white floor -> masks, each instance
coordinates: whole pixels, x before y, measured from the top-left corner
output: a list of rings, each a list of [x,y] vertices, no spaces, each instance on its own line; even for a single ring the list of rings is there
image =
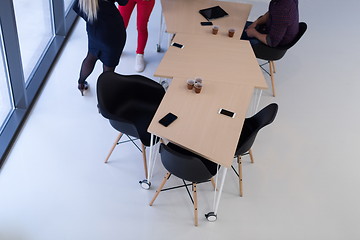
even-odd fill
[[[193,227],[192,205],[184,189],[162,192],[152,208],[148,205],[165,172],[160,163],[155,168],[152,188],[148,191],[141,189],[138,183],[143,177],[142,156],[130,143],[116,148],[108,164],[102,163],[117,133],[97,111],[95,85],[97,76],[102,72],[100,62],[89,79],[91,90],[82,98],[76,86],[80,64],[86,53],[86,37],[84,21],[79,21],[60,57],[0,173],[0,240],[37,240],[162,239],[230,239],[279,240],[298,239],[351,240],[360,239],[360,163],[358,155],[360,111],[359,45],[360,35],[358,28],[360,4],[358,0],[337,1],[333,0],[301,0],[300,5],[301,20],[307,22],[309,27],[302,40],[278,62],[276,78],[277,96],[273,98],[270,90],[265,91],[259,107],[275,102],[279,104],[279,113],[274,123],[260,132],[253,148],[255,163],[251,165],[246,157],[244,165],[244,198],[239,197],[236,177],[229,170],[217,221],[211,224],[202,216],[211,210],[212,202],[211,184],[200,185],[198,191],[199,201],[199,227]],[[151,77],[164,53],[156,53],[160,10],[158,1],[150,22],[150,34],[146,53],[147,67],[144,75]],[[134,21],[130,25],[126,49],[116,72],[132,74],[136,39]],[[254,2],[250,20],[266,11],[268,1]],[[171,178],[169,185],[180,182],[175,178]]]

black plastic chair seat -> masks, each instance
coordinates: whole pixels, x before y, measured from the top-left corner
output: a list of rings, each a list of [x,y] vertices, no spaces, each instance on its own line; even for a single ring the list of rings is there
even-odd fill
[[[97,85],[98,107],[100,112],[105,118],[109,119],[111,125],[120,132],[140,139],[145,146],[150,146],[150,139],[151,135],[146,131],[165,93],[165,91],[159,83],[155,82],[148,78],[140,75],[122,75],[112,72],[104,72],[99,77]]]
[[[164,177],[162,182],[157,189],[155,194],[149,205],[152,206],[155,200],[161,191],[166,190],[172,189],[180,187],[186,187],[188,193],[194,205],[194,223],[196,227],[198,224],[198,213],[197,190],[197,184],[211,180],[215,189],[215,184],[212,178],[217,172],[217,164],[212,162],[189,151],[181,147],[171,143],[168,143],[168,145],[161,143],[160,148],[161,160],[166,170],[168,171]],[[179,178],[183,180],[184,185],[178,186],[171,188],[167,189],[163,189],[164,185],[171,175],[174,175]],[[192,186],[193,197],[192,198],[188,189],[188,184],[184,181],[190,181]]]
[[[257,133],[264,127],[269,124],[273,122],[277,114],[278,109],[278,105],[276,103],[272,103],[267,106],[253,116],[245,119],[237,147],[235,154],[235,156],[240,156],[244,154],[250,150],[255,140]]]
[[[170,173],[184,180],[198,183],[202,182],[207,181],[213,177],[217,172],[217,164],[189,151],[174,144],[168,142],[168,145],[161,144],[160,151],[161,155],[161,159],[164,166]]]
[[[265,60],[270,61],[275,61],[280,59],[284,56],[288,49],[275,48],[271,47],[268,46],[262,43],[258,43],[260,44],[253,45],[252,47],[255,54],[256,58]]]
[[[247,152],[248,152],[252,145],[255,140],[256,134],[256,126],[253,126],[253,125],[249,119],[245,119],[241,133],[236,150],[235,156],[242,155]]]
[[[253,116],[245,119],[238,143],[236,151],[234,155],[237,159],[238,167],[238,173],[233,166],[232,168],[239,178],[239,191],[241,198],[243,195],[243,189],[242,170],[242,166],[241,159],[243,155],[249,154],[252,163],[254,162],[252,154],[251,148],[254,142],[258,132],[264,127],[272,123],[277,115],[278,107],[277,103],[272,103],[267,106],[261,110]]]
[[[252,45],[253,50],[255,54],[256,58],[262,59],[268,61],[275,61],[280,59],[285,55],[286,51],[296,44],[300,39],[303,35],[307,29],[307,24],[303,22],[299,22],[299,31],[296,37],[292,42],[288,44],[283,46],[273,47],[268,46],[260,42],[259,44]]]

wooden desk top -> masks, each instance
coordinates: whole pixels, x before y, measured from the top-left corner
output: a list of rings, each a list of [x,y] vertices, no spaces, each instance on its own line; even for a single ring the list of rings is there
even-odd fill
[[[230,15],[228,16],[212,20],[213,24],[219,26],[219,35],[226,36],[229,28],[234,28],[236,31],[233,39],[239,39],[249,15],[252,5],[241,3],[207,0],[161,0],[162,10],[166,24],[166,31],[170,33],[180,33],[184,32],[187,33],[206,34],[211,32],[212,26],[201,26],[199,22],[207,21],[199,12],[199,10],[219,5],[222,8]]]
[[[235,41],[229,37],[224,38],[220,36],[209,33],[205,35],[198,35],[186,33],[177,33],[172,41],[185,45],[182,49],[176,47],[170,46],[165,54],[154,75],[158,77],[170,78],[175,77],[185,77],[190,78],[201,77],[205,79],[211,79],[216,81],[239,84],[247,84],[253,87],[265,89],[268,87],[249,42],[250,41],[237,40]]]
[[[171,83],[148,129],[149,132],[166,139],[225,167],[230,167],[232,162],[247,110],[253,93],[253,86],[228,83],[221,83],[207,79],[203,80],[203,88],[201,93],[197,94],[192,90],[187,90],[186,78],[174,78]],[[169,112],[171,112],[179,117],[166,128],[157,122]],[[235,119],[217,113],[221,107],[236,113]]]

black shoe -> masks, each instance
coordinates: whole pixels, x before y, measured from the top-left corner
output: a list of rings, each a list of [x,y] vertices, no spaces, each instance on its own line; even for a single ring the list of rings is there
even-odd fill
[[[83,82],[85,83],[80,83],[78,84],[78,88],[80,91],[82,96],[84,96],[84,91],[88,90],[89,86],[88,82],[86,81]]]

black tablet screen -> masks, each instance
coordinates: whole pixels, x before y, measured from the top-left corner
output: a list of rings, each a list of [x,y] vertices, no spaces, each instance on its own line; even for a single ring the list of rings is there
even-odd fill
[[[208,20],[214,19],[226,16],[229,15],[219,6],[209,8],[200,10],[199,13],[205,17]]]

